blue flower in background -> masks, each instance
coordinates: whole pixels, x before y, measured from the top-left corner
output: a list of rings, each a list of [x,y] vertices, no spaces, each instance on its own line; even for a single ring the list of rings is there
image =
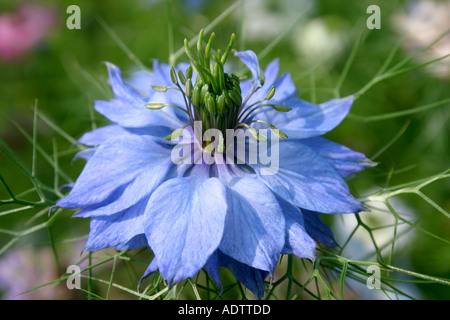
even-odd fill
[[[78,142],[92,147],[76,155],[88,161],[69,194],[58,202],[57,207],[80,209],[74,216],[91,219],[90,231],[85,250],[92,251],[113,247],[119,250],[149,247],[155,256],[142,279],[157,270],[170,285],[195,276],[203,267],[220,287],[219,267],[225,267],[258,297],[264,296],[264,279],[273,272],[281,254],[293,254],[302,258],[315,259],[315,242],[335,247],[332,231],[321,221],[320,214],[357,213],[363,209],[362,204],[352,197],[343,178],[374,165],[364,155],[320,137],[340,124],[350,109],[354,98],[335,99],[316,105],[297,98],[297,92],[288,72],[279,76],[278,60],[272,61],[262,73],[255,52],[247,51],[234,53],[251,71],[251,78],[243,80],[226,72],[225,64],[234,42],[234,36],[225,51],[210,57],[212,35],[204,52],[200,33],[197,58],[185,47],[191,64],[180,64],[174,68],[155,61],[151,72],[143,70],[135,73],[127,82],[123,80],[119,68],[108,63],[109,80],[115,97],[110,101],[96,101],[95,109],[111,121],[110,125],[85,133]],[[255,133],[258,128],[269,127],[282,138],[276,145],[279,158],[279,167],[275,174],[265,174],[268,165],[248,161],[243,164],[228,161],[210,164],[201,161],[190,164],[174,162],[172,156],[177,131],[190,135],[190,144],[207,150],[209,143],[196,140],[192,122],[201,122],[203,130],[216,129],[223,131],[240,127]],[[257,135],[256,143],[261,144],[264,139]],[[224,148],[230,148],[231,142],[227,141]]]

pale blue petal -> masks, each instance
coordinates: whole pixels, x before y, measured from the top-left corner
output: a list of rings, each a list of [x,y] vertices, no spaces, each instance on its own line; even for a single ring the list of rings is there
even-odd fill
[[[90,131],[84,134],[78,141],[78,142],[88,146],[92,146],[99,145],[108,139],[108,138],[122,136],[130,134],[130,132],[118,125],[109,125]]]
[[[254,294],[257,299],[261,299],[264,295],[265,289],[264,279],[268,276],[269,272],[257,269],[254,268],[235,260],[218,250],[210,257],[210,258],[204,268],[213,279],[218,286],[222,289],[219,272],[219,267],[224,267],[231,271],[238,281],[242,283],[246,287]]]
[[[177,105],[181,107],[185,107],[185,102],[182,93],[177,90],[170,89],[165,92],[160,92],[155,90],[150,86],[166,86],[173,87],[174,85],[171,79],[170,73],[171,67],[167,64],[159,63],[156,59],[153,64],[153,73],[154,71],[152,82],[148,85],[150,85],[149,90],[148,101],[165,103]],[[164,110],[172,115],[179,110],[171,108],[170,109]],[[184,74],[187,68],[188,64],[182,64],[180,69]]]
[[[228,210],[226,218],[224,235],[219,248],[224,253],[236,260],[255,268],[271,272],[274,270],[280,254],[284,246],[284,239],[285,225],[282,211],[276,199],[267,187],[256,179],[248,178],[239,178],[229,182],[227,190],[228,201]]]
[[[280,161],[278,170],[276,171],[260,164],[250,164],[259,176],[259,178],[279,196],[301,208],[324,213],[355,213],[363,210],[363,205],[351,195],[346,184],[333,167],[324,159],[319,156],[311,149],[301,143],[301,140],[292,140],[288,139],[279,141],[279,157]]]
[[[146,167],[144,171],[140,174],[124,188],[123,192],[106,204],[96,207],[89,207],[84,210],[82,209],[75,214],[76,217],[95,217],[105,215],[111,215],[131,207],[143,199],[149,198],[153,191],[164,181],[168,174],[170,169],[174,165],[171,158],[167,154],[167,158],[162,160],[157,161]]]
[[[152,68],[153,74],[153,78],[151,83],[150,84],[151,86],[155,85],[164,86],[172,86],[173,84],[171,80],[170,72],[170,68],[172,68],[167,64],[161,63],[157,60],[155,60],[154,59]],[[151,92],[154,92],[154,90],[150,88]]]
[[[142,96],[132,88],[123,82],[122,75],[120,68],[111,63],[105,62],[108,70],[109,78],[110,85],[116,98],[118,98],[131,101],[136,100],[140,100]]]
[[[173,82],[172,82],[170,73],[171,67],[170,65],[164,63],[160,63],[158,60],[154,60],[153,63],[152,69],[153,73],[153,78],[150,84],[150,85],[173,86]],[[188,63],[179,63],[175,68],[176,71],[180,70],[184,75],[190,64]]]
[[[133,134],[140,135],[149,135],[163,138],[169,135],[172,131],[167,127],[157,125],[153,125],[149,127],[132,128],[128,128],[113,124],[93,130],[84,134],[77,142],[90,146],[100,145],[110,138],[115,138]]]
[[[177,90],[171,89],[165,92],[159,92],[153,89],[152,86],[166,86],[173,87],[174,85],[172,82],[170,74],[171,67],[167,64],[159,63],[156,59],[153,64],[153,76],[152,80],[149,84],[149,92],[147,101],[157,102],[176,105],[186,109],[186,105],[183,94]],[[185,124],[189,122],[186,113],[185,113],[178,109],[169,107],[159,110],[166,112],[170,116],[178,119]],[[175,68],[176,72],[180,71],[185,75],[187,68],[191,65],[187,63],[180,63]],[[197,74],[194,72],[192,79],[193,83],[195,83]],[[184,86],[180,84],[183,90]]]
[[[139,290],[140,286],[142,283],[144,281],[151,275],[156,272],[157,272],[158,268],[157,260],[156,257],[154,257],[149,265],[141,278],[138,283],[137,290]]]
[[[73,157],[72,161],[79,159],[89,160],[93,155],[95,152],[97,148],[90,148],[83,150],[79,152]]]
[[[274,125],[282,131],[287,134],[290,139],[304,139],[322,135],[334,129],[346,116],[350,110],[353,102],[353,96],[340,99],[333,99],[323,103],[316,105],[294,97],[278,102],[279,105],[287,106],[293,109],[288,112],[278,112],[272,109],[266,108],[262,108],[253,115],[253,119],[266,121]],[[259,125],[254,128],[263,127]]]
[[[161,121],[167,122],[166,126],[172,127],[175,125],[180,127],[180,124],[183,125],[190,122],[187,113],[177,108],[171,107],[166,107],[159,110],[150,110],[148,111],[158,112],[157,116],[161,118]],[[178,106],[181,108],[186,109],[186,103],[182,94],[178,91],[174,89],[170,89],[165,92],[161,92],[155,91],[152,95],[149,101],[153,102],[157,102],[165,104],[170,104]],[[164,114],[158,114],[162,112]]]
[[[254,52],[250,50],[245,50],[247,51],[243,51],[237,52],[236,51],[235,56],[239,57],[241,60],[251,72],[252,76],[251,80],[253,88],[256,88],[261,87],[261,72],[257,56]]]
[[[251,97],[248,101],[246,105],[250,105],[263,99],[266,97],[268,92],[272,86],[275,82],[277,78],[279,70],[279,59],[275,59],[270,63],[268,64],[264,73],[264,77],[265,79],[264,83],[257,91],[253,93]],[[250,91],[252,86],[248,86],[249,88],[245,88],[246,92],[242,91],[244,99]],[[253,67],[258,66],[256,61]],[[248,82],[253,83],[253,79]]]
[[[58,188],[59,190],[59,191],[63,192],[70,191],[73,187],[76,184],[72,182],[73,183],[70,183],[62,185]]]
[[[155,78],[154,73],[147,70],[139,70],[134,72],[124,81],[124,82],[135,90],[143,97],[148,97],[148,94],[152,85],[156,85],[157,84],[153,82]]]
[[[264,279],[268,276],[269,272],[251,267],[238,261],[230,259],[231,260],[223,265],[232,272],[235,276],[237,280],[243,284],[254,294],[257,299],[262,299],[264,295],[265,289]]]
[[[304,220],[305,228],[308,233],[315,241],[319,243],[324,244],[330,247],[336,247],[337,245],[335,241],[334,236],[329,226],[323,223],[321,218],[321,214],[317,212],[313,212],[306,210],[302,209],[303,216]]]
[[[251,98],[250,94],[253,86],[251,78],[247,80],[244,80],[240,81],[241,97],[242,95],[243,100],[247,97],[249,97],[249,101]],[[247,106],[251,104],[247,102],[246,104]]]
[[[135,249],[147,246],[147,242],[145,237],[143,225],[144,211],[148,201],[144,200],[130,208],[110,216],[104,217],[97,217],[91,218],[89,238],[86,244],[84,250],[89,251],[96,251],[108,248],[114,248],[118,250]]]
[[[258,102],[266,98],[268,93],[272,86],[276,87],[274,96],[270,99],[262,102],[264,104],[285,104],[282,102],[288,99],[297,95],[297,90],[293,82],[289,73],[285,73],[278,77],[279,65],[278,59],[275,59],[268,65],[264,73],[265,77],[264,85],[260,88],[254,93],[246,104],[248,106]],[[244,98],[246,96],[243,92]]]
[[[137,177],[141,173],[157,164],[170,158],[170,150],[165,148],[157,143],[151,137],[143,136],[131,135],[113,139],[109,139],[97,149],[93,156],[89,159],[85,167],[76,182],[70,194],[59,201],[56,206],[73,209],[82,208],[100,204],[111,196],[118,190],[122,189]]]
[[[303,140],[301,142],[311,148],[323,158],[330,162],[343,178],[350,176],[352,174],[357,173],[367,168],[373,167],[377,164],[370,160],[363,154],[352,150],[340,144],[338,144],[321,137],[312,138]]]
[[[170,72],[171,66],[167,64],[161,63],[157,60],[153,61],[152,71],[144,70],[139,70],[132,73],[129,78],[125,80],[128,85],[140,93],[143,98],[147,101],[157,92],[151,86],[174,86],[171,79]],[[191,64],[186,63],[179,63],[175,69],[176,71],[181,70],[184,75],[187,69]],[[193,81],[195,84],[196,75],[194,72],[193,77]]]
[[[152,90],[152,96],[145,97],[140,94],[130,86],[124,83],[120,69],[111,63],[107,63],[111,86],[115,95],[115,99],[111,101],[96,101],[95,105],[95,109],[113,122],[118,124],[123,127],[134,128],[157,126],[165,126],[176,129],[183,125],[179,118],[183,116],[170,108],[166,108],[159,110],[150,110],[145,107],[146,102],[153,101],[153,102],[172,103],[183,106],[184,104],[181,93],[173,90],[166,93],[163,101],[153,100],[161,96],[159,92],[154,91],[151,87],[152,83],[149,84],[149,91]],[[167,65],[160,68],[157,67],[153,77],[156,83],[160,80],[165,83],[159,85],[169,85],[166,78],[171,76]],[[166,74],[161,73],[166,72]]]
[[[275,89],[276,87],[275,93],[272,99],[264,103],[275,103],[283,105],[283,101],[287,100],[288,98],[296,96],[298,93],[297,89],[295,85],[292,80],[290,73],[283,73],[274,83]]]
[[[193,169],[198,171],[185,178],[176,178],[165,182],[152,194],[145,213],[145,230],[148,242],[157,258],[159,272],[170,284],[178,282],[195,275],[205,264],[211,255],[217,248],[222,237],[227,207],[225,187],[218,178],[207,178],[209,167],[198,166]]]
[[[316,246],[314,240],[310,237],[305,229],[302,211],[298,208],[280,198],[278,198],[281,207],[285,218],[286,228],[286,235],[285,246],[282,254],[293,254],[301,258],[307,258],[313,260],[315,259]]]
[[[209,276],[213,279],[215,283],[221,290],[221,292],[223,288],[220,277],[219,268],[220,267],[218,254],[219,250],[216,250],[209,258],[204,266],[205,271],[207,272]]]
[[[111,101],[106,101],[100,100],[95,102],[94,109],[113,122],[123,127],[132,128],[139,128],[157,126],[165,126],[171,128],[180,128],[184,123],[172,115],[166,107],[160,110],[151,110],[145,107],[146,102],[142,100],[135,100],[130,102],[122,99],[116,99]],[[157,102],[166,102],[164,101],[154,101]]]

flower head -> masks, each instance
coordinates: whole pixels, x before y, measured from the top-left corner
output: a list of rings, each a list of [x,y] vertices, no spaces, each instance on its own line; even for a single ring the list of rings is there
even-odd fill
[[[113,123],[85,134],[78,141],[92,147],[76,155],[88,161],[69,194],[58,202],[59,207],[80,209],[75,216],[91,218],[91,228],[85,250],[94,251],[110,247],[120,250],[148,246],[155,255],[143,278],[158,270],[170,285],[194,276],[203,268],[220,286],[219,266],[226,267],[259,298],[264,294],[264,278],[273,271],[281,254],[293,254],[302,258],[315,259],[315,241],[331,246],[335,245],[331,230],[321,221],[320,214],[355,213],[363,209],[362,204],[352,197],[343,178],[373,165],[364,155],[320,137],[338,125],[350,110],[354,98],[335,99],[316,105],[297,98],[297,92],[288,72],[278,76],[278,60],[273,60],[262,73],[256,54],[250,50],[233,53],[250,69],[251,77],[244,80],[226,71],[226,60],[232,52],[234,35],[225,51],[211,55],[212,35],[203,50],[203,33],[200,33],[196,57],[186,44],[190,64],[180,64],[175,68],[155,61],[152,72],[140,71],[125,83],[117,66],[107,63],[111,87],[115,97],[110,101],[97,101],[94,108]],[[255,144],[258,152],[265,150],[278,160],[276,171],[269,167],[267,161],[251,161],[251,149]],[[173,154],[182,145],[180,161],[174,161]],[[273,134],[263,137],[260,133],[264,128],[273,130]],[[225,136],[226,130],[235,130],[235,136]],[[208,129],[219,134],[212,140]],[[242,140],[240,134],[248,132],[247,139]],[[236,150],[244,151],[242,158]],[[215,161],[207,161],[205,154]]]

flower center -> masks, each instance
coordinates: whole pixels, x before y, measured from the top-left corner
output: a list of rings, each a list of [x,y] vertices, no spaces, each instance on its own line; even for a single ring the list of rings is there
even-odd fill
[[[235,128],[238,120],[239,111],[242,101],[241,90],[239,84],[239,78],[233,74],[231,76],[226,73],[224,73],[221,80],[223,80],[223,88],[220,88],[218,93],[211,85],[211,83],[205,83],[201,77],[197,77],[192,94],[192,104],[194,108],[194,121],[202,121],[202,126],[205,130],[213,128],[217,129],[223,132],[227,129],[231,129]]]
[[[227,47],[223,55],[221,50],[217,50],[217,54],[211,56],[211,45],[214,38],[214,33],[212,33],[204,51],[202,46],[203,38],[203,29],[199,35],[197,46],[197,59],[192,53],[189,48],[187,41],[185,41],[185,49],[193,68],[198,74],[198,76],[193,87],[192,92],[188,92],[190,88],[186,88],[186,95],[191,98],[193,113],[192,117],[194,121],[201,121],[203,130],[213,129],[217,129],[224,133],[226,129],[234,129],[237,124],[240,108],[242,104],[242,99],[239,78],[233,74],[224,73],[224,65],[232,49],[236,35],[233,34]],[[187,87],[191,87],[189,77]],[[214,62],[211,61],[211,57]]]
[[[224,66],[233,47],[236,35],[232,34],[229,44],[224,52],[218,49],[215,54],[211,55],[211,47],[215,34],[211,34],[204,50],[203,47],[203,30],[201,30],[197,43],[197,56],[191,52],[187,39],[184,43],[186,53],[191,63],[185,74],[179,69],[178,74],[172,66],[170,74],[175,87],[159,86],[151,86],[155,90],[164,92],[171,88],[180,91],[184,98],[185,108],[175,105],[156,102],[150,102],[145,105],[150,109],[160,109],[167,106],[175,107],[187,113],[190,122],[181,128],[177,129],[166,139],[171,140],[178,138],[185,127],[201,124],[202,134],[211,129],[219,130],[225,139],[227,129],[247,128],[257,140],[264,140],[268,138],[261,135],[249,124],[259,122],[269,126],[279,138],[288,138],[285,134],[269,123],[251,118],[252,113],[260,108],[270,107],[279,112],[287,112],[292,108],[263,102],[272,99],[275,93],[275,86],[270,87],[265,98],[248,106],[245,105],[250,96],[260,88],[253,88],[243,103],[239,77],[234,74],[229,74],[224,71]],[[193,81],[193,70],[199,75]],[[209,145],[204,143],[204,147]]]

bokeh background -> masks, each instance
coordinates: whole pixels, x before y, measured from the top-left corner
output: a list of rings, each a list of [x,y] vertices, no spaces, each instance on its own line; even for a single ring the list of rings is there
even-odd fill
[[[56,151],[59,168],[68,175],[56,181],[62,185],[76,179],[84,164],[83,160],[71,161],[76,149],[63,135],[77,139],[85,132],[104,124],[105,120],[93,111],[93,100],[111,98],[104,61],[109,61],[121,67],[125,76],[140,68],[139,62],[150,68],[154,59],[167,63],[169,59],[170,34],[168,29],[173,28],[174,51],[181,48],[184,38],[191,39],[203,28],[234,5],[234,9],[214,27],[216,46],[225,46],[232,31],[237,35],[236,49],[251,49],[260,55],[262,67],[278,56],[281,70],[290,72],[302,98],[318,103],[334,97],[336,85],[352,54],[354,58],[339,94],[344,96],[356,93],[374,77],[395,46],[400,46],[392,62],[399,62],[434,39],[450,27],[450,5],[448,1],[270,0],[247,0],[237,4],[230,0],[171,0],[171,14],[164,0],[95,1],[87,0],[68,1],[64,0],[34,1],[5,0],[0,3],[0,138],[31,168],[32,148],[29,137],[33,134],[34,112],[36,104],[39,112],[37,119],[37,144],[51,159]],[[370,156],[377,155],[378,166],[359,175],[352,182],[352,191],[363,195],[380,188],[398,185],[435,175],[450,168],[450,58],[429,66],[417,69],[379,83],[358,98],[349,117],[326,137]],[[81,252],[89,227],[88,220],[70,218],[73,212],[66,211],[52,226],[20,237],[9,245],[15,234],[48,219],[48,212],[37,209],[14,211],[18,206],[0,206],[0,296],[4,299],[86,299],[86,292],[68,290],[64,283],[17,296],[20,292],[58,278],[68,265],[80,262]],[[417,272],[450,279],[450,245],[414,228],[405,228],[391,264]],[[425,230],[440,238],[450,240],[450,218],[416,195],[401,195],[394,200],[398,209]],[[0,153],[0,173],[15,195],[32,188],[30,181],[10,160]],[[445,211],[450,211],[450,179],[442,179],[421,190]],[[409,286],[407,290],[418,299],[450,299],[449,286],[422,283]],[[122,261],[114,277],[116,282],[133,287],[147,265]],[[450,36],[448,32],[439,42],[416,56],[409,65],[423,63],[450,53]],[[49,185],[54,184],[54,169],[39,151],[36,158],[36,172],[39,180]],[[352,222],[326,217],[338,240],[345,241],[352,229]],[[381,8],[381,30],[366,29],[367,7],[374,4]],[[81,8],[81,30],[66,28],[67,7],[74,4]],[[438,107],[404,116],[373,120],[372,116],[388,114],[431,104],[440,102]],[[364,252],[366,237],[360,236],[344,251],[348,258],[358,257]],[[382,296],[349,290],[348,298],[383,298]],[[93,272],[108,279],[112,264],[105,264]],[[108,297],[120,299],[134,298],[115,288]],[[105,285],[93,283],[92,291],[104,297]],[[147,263],[151,254],[143,251],[136,257]],[[0,200],[9,198],[5,188],[0,184]],[[368,219],[376,222],[381,216],[367,214]],[[358,51],[351,51],[360,39]],[[180,55],[177,61],[186,61],[186,56]],[[55,264],[54,249],[59,253]],[[391,230],[386,240],[393,239]]]

